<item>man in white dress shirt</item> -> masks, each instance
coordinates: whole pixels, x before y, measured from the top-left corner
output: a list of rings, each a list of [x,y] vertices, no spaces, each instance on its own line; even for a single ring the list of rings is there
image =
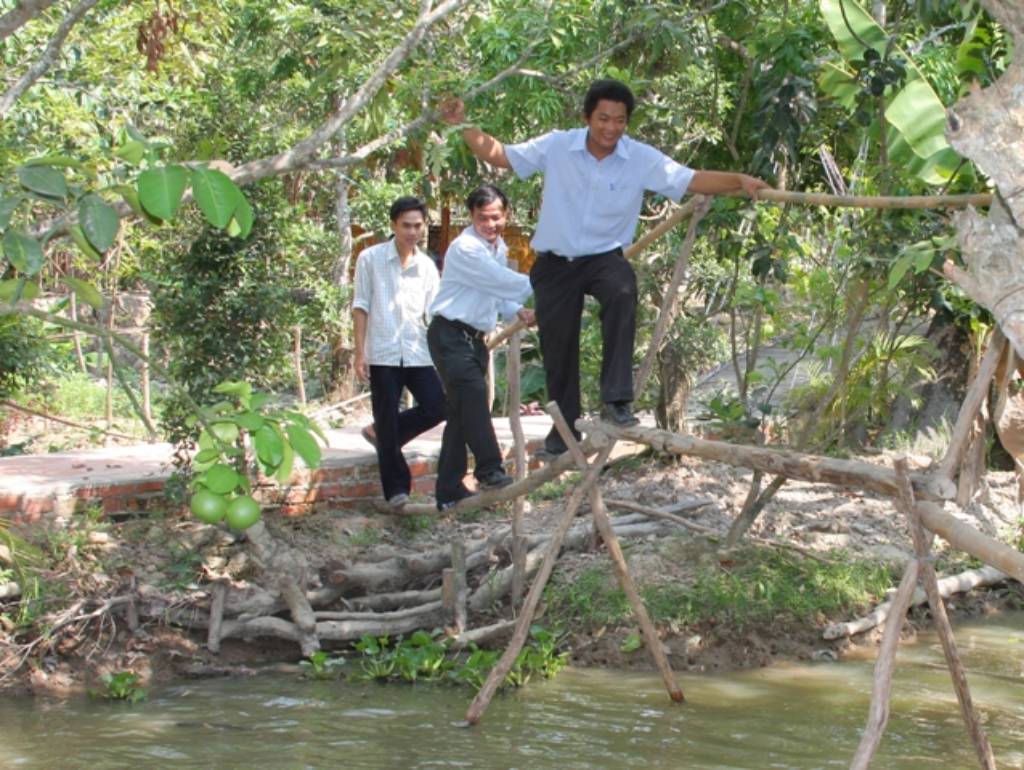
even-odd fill
[[[472,493],[463,484],[468,465],[467,444],[475,459],[474,474],[480,489],[496,489],[510,484],[513,479],[504,472],[502,458],[492,423],[485,379],[488,366],[488,352],[483,338],[495,327],[499,310],[506,320],[518,318],[533,324],[533,311],[521,306],[531,293],[529,278],[507,267],[507,247],[501,235],[507,220],[508,198],[494,185],[484,185],[473,191],[466,201],[472,224],[453,240],[446,252],[439,290],[431,306],[432,321],[428,330],[429,349],[447,395],[447,416],[439,461],[435,496],[439,510],[445,510]]]
[[[370,382],[374,423],[372,432],[365,428],[362,434],[376,446],[383,495],[391,506],[398,507],[408,501],[411,487],[411,475],[401,448],[415,437],[438,424],[444,418],[445,400],[441,382],[432,364],[426,338],[429,310],[440,281],[435,263],[418,247],[427,223],[427,206],[416,197],[401,197],[391,205],[390,216],[394,238],[363,251],[357,260],[353,304],[356,374],[361,380]],[[400,411],[401,394],[406,387],[417,401],[413,408]]]
[[[507,145],[475,126],[463,126],[462,135],[474,156],[494,166],[511,169],[521,178],[544,173],[542,202],[536,231],[531,243],[538,256],[530,274],[536,300],[536,314],[549,398],[557,402],[571,427],[582,412],[579,385],[579,341],[584,295],[598,299],[602,327],[601,418],[623,427],[638,423],[631,410],[633,398],[632,368],[637,304],[636,275],[622,252],[633,240],[646,189],[678,201],[686,192],[712,194],[743,191],[752,197],[768,184],[747,174],[694,170],[680,164],[653,147],[624,135],[636,101],[628,86],[616,80],[598,80],[590,86],[583,103],[584,128],[552,132],[519,144]],[[464,107],[460,99],[449,99],[441,107],[442,119],[453,125],[465,124]],[[554,427],[545,440],[545,452],[551,457],[567,450]]]

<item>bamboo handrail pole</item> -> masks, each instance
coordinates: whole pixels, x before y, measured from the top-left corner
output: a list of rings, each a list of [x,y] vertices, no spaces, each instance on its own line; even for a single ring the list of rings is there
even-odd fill
[[[675,702],[682,702],[684,697],[662,647],[658,634],[630,572],[620,545],[610,523],[600,488],[596,484],[590,487],[591,512],[598,531],[607,549],[618,581],[626,595],[641,629],[647,648],[659,672],[671,700]],[[586,472],[589,468],[587,461],[556,402],[547,403],[546,410],[551,416],[558,431],[581,472]]]
[[[844,207],[876,209],[913,209],[986,207],[992,204],[992,195],[985,193],[954,195],[922,196],[848,196],[767,189],[758,190],[757,200],[776,203],[791,203],[809,206]],[[729,197],[749,197],[742,193],[729,193]]]
[[[975,417],[988,394],[991,383],[1001,358],[1008,344],[1007,340],[997,325],[992,333],[987,349],[982,358],[974,378],[963,400],[946,453],[938,464],[936,475],[941,479],[952,481],[961,463]]]
[[[599,453],[590,469],[570,495],[561,519],[553,533],[542,563],[528,593],[516,623],[516,627],[508,646],[496,665],[492,668],[485,683],[478,692],[467,712],[466,719],[469,724],[477,724],[513,665],[528,636],[530,627],[544,588],[551,574],[563,541],[588,490],[596,481],[615,444],[612,440]],[[557,460],[565,460],[566,468],[573,460],[567,453]]]
[[[891,497],[897,493],[895,474],[891,469],[865,462],[813,455],[787,449],[738,444],[702,439],[692,436],[644,426],[622,428],[606,423],[581,418],[575,427],[588,434],[602,433],[614,438],[649,445],[657,450],[672,454],[693,456],[762,471],[769,474],[818,483],[829,483],[847,487],[861,488]],[[914,474],[912,478],[918,498],[935,499],[929,484],[929,478],[921,474]]]
[[[899,486],[899,494],[896,499],[897,506],[906,517],[910,526],[915,552],[919,565],[919,578],[924,587],[964,722],[976,751],[982,770],[995,770],[995,761],[992,749],[973,703],[964,668],[958,652],[953,632],[939,588],[938,581],[931,557],[931,546],[934,535],[926,531],[916,510],[906,458],[898,458],[894,464]]]

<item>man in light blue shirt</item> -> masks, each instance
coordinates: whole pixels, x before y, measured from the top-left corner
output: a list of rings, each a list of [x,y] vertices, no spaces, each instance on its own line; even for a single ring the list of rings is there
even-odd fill
[[[633,398],[632,368],[637,302],[636,275],[622,252],[632,242],[646,189],[678,201],[687,191],[702,194],[744,192],[752,197],[768,184],[747,174],[694,170],[681,165],[654,148],[624,135],[636,101],[628,86],[616,80],[598,80],[590,86],[583,103],[584,128],[552,132],[520,144],[506,145],[477,127],[463,127],[463,138],[476,157],[494,166],[511,169],[521,178],[544,173],[543,195],[536,232],[531,243],[538,255],[530,275],[536,299],[536,312],[549,399],[554,399],[572,427],[581,413],[579,386],[579,341],[584,295],[594,296],[599,301],[603,344],[601,375],[601,418],[621,426],[637,424],[631,409]],[[456,126],[465,122],[464,107],[459,99],[450,99],[441,108],[442,119]],[[546,453],[555,456],[567,449],[554,427],[544,442]]]
[[[499,311],[507,319],[519,318],[528,323],[533,323],[533,311],[521,306],[531,292],[530,279],[507,267],[507,248],[501,236],[508,214],[508,198],[494,185],[484,185],[471,192],[466,203],[472,223],[451,244],[446,253],[439,289],[430,309],[432,318],[427,335],[431,356],[442,381],[447,399],[446,422],[439,461],[435,495],[438,509],[445,510],[471,494],[463,482],[468,465],[467,444],[476,459],[474,472],[479,489],[502,488],[513,481],[504,471],[501,454],[492,424],[485,380],[489,358],[484,338],[495,326]]]

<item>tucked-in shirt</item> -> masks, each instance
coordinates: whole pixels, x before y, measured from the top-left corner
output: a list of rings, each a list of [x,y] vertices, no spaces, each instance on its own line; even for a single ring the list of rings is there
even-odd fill
[[[370,247],[361,252],[356,265],[353,307],[364,310],[368,314],[365,349],[367,364],[381,366],[431,366],[432,362],[427,345],[426,333],[429,307],[437,292],[439,277],[435,263],[418,248],[408,259],[404,268],[393,240]]]
[[[498,311],[507,321],[512,318],[532,291],[529,278],[507,267],[508,248],[500,235],[493,246],[470,225],[450,245],[445,256],[439,289],[430,309],[431,315],[439,315],[449,320],[463,322],[483,332],[491,332],[496,324]]]
[[[586,148],[587,128],[555,131],[520,144],[505,145],[505,153],[514,172],[523,180],[536,173],[544,173],[542,201],[537,227],[531,244],[536,251],[550,251],[569,258],[602,253],[618,247],[626,248],[633,240],[646,189],[678,201],[686,191],[694,174],[693,170],[673,160],[650,145],[622,136],[611,155],[599,161]]]

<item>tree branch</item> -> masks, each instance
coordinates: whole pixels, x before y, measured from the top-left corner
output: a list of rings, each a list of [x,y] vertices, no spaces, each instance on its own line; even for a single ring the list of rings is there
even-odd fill
[[[41,15],[56,0],[20,0],[13,9],[0,16],[0,41],[5,39],[25,24]]]
[[[81,0],[78,4],[67,14],[37,62],[0,98],[0,118],[5,118],[10,109],[26,90],[56,62],[59,52],[72,28],[97,4],[100,0]]]

